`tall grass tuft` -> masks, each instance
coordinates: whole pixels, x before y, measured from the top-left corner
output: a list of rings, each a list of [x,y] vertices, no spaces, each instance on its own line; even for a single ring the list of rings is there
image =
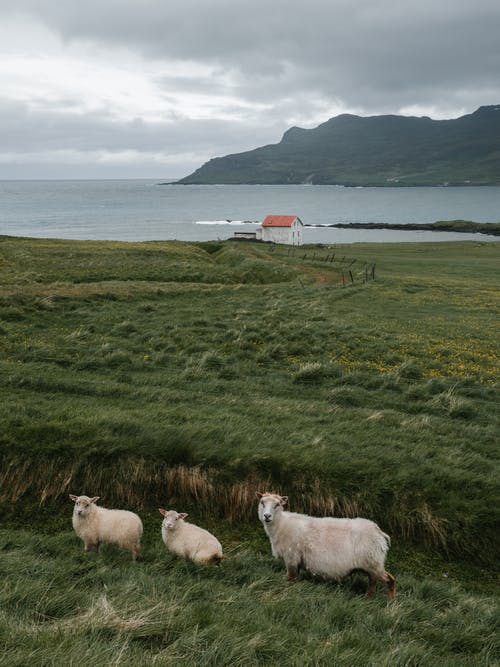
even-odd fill
[[[60,458],[53,458],[47,461],[12,460],[4,463],[0,477],[0,505],[8,516],[17,503],[15,515],[33,512],[33,498],[37,507],[65,507],[68,493],[100,495],[105,506],[124,506],[141,510],[150,508],[152,504],[179,503],[186,507],[196,507],[197,514],[205,518],[224,517],[230,524],[246,522],[255,517],[255,491],[272,490],[289,495],[295,510],[319,516],[333,515],[350,517],[365,516],[381,521],[396,537],[447,549],[452,548],[463,539],[463,535],[457,536],[449,528],[446,520],[437,517],[427,504],[401,497],[385,498],[383,504],[364,490],[348,495],[335,494],[317,478],[311,481],[301,477],[285,482],[268,474],[251,473],[235,482],[215,469],[202,470],[199,466],[169,465],[141,458],[119,459],[104,467],[101,459],[91,462],[69,462]]]
[[[325,378],[325,370],[323,364],[316,362],[311,362],[300,366],[292,375],[293,381],[298,384],[319,384],[323,382]]]
[[[422,378],[422,370],[420,366],[413,360],[406,360],[397,367],[394,372],[396,377],[398,381],[403,380],[418,380]]]
[[[456,394],[457,389],[455,384],[447,390],[437,394],[426,403],[428,407],[439,414],[443,414],[453,418],[458,418],[469,419],[475,416],[476,412],[472,403],[466,399],[460,397]]]

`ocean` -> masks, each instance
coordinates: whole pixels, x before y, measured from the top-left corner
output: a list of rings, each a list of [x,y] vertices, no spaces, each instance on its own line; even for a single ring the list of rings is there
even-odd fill
[[[251,230],[268,214],[298,215],[306,225],[324,225],[355,222],[408,223],[428,223],[440,220],[464,219],[479,222],[500,222],[500,187],[351,188],[336,186],[292,185],[227,185],[191,186],[160,185],[160,180],[135,179],[128,180],[0,181],[0,235],[52,238],[139,241],[173,239],[187,241],[227,239],[237,230]],[[379,230],[353,230],[311,226],[304,229],[303,238],[305,243],[397,242],[475,239],[479,241],[498,240],[498,237],[481,234],[464,234],[444,232]]]

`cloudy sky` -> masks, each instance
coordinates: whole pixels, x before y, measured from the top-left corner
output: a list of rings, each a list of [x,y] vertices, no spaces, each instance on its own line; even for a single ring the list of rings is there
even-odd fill
[[[455,117],[474,111],[480,105],[500,103],[500,4],[499,0],[319,0],[91,0],[0,0],[0,178],[176,178],[188,174],[209,158],[277,142],[289,126],[312,127],[340,113],[427,115],[438,119]]]

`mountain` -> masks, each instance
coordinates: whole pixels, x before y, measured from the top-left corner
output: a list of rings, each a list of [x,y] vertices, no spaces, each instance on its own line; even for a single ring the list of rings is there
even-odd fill
[[[286,131],[279,143],[268,145],[249,151],[211,159],[190,175],[178,181],[179,184],[334,184],[355,186],[468,185],[500,185],[500,105],[482,106],[473,113],[451,120],[434,120],[427,117],[410,117],[391,115],[364,117],[347,114],[339,115],[312,129],[293,127]]]

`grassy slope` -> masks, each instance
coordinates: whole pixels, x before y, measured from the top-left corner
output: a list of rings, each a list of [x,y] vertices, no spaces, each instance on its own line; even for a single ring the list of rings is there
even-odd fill
[[[492,312],[498,300],[499,244],[477,243],[372,245],[294,251],[243,244],[103,243],[18,240],[0,239],[0,362],[2,478],[0,501],[6,526],[0,535],[3,574],[8,581],[0,630],[9,640],[10,664],[22,664],[33,650],[40,664],[56,664],[61,655],[102,664],[122,653],[122,664],[131,664],[146,650],[158,656],[159,664],[186,664],[202,652],[202,664],[335,664],[465,664],[491,664],[493,598],[464,591],[449,579],[479,589],[482,573],[471,565],[492,560],[495,526],[498,343]],[[281,566],[273,564],[254,518],[253,490],[266,484],[289,494],[293,510],[370,515],[394,536],[391,564],[400,582],[399,606],[387,611],[382,598],[371,604],[359,598],[357,581],[340,587],[304,581],[295,587],[284,587]],[[104,504],[118,503],[140,511],[147,519],[145,562],[134,571],[112,549],[100,560],[81,561],[78,542],[67,529],[67,491],[102,495]],[[231,556],[220,570],[205,573],[165,558],[156,537],[155,506],[180,505],[221,535]],[[443,561],[436,548],[470,562],[470,567]],[[357,284],[342,289],[339,276],[350,267]],[[364,284],[365,266],[375,262],[377,281]],[[85,617],[75,642],[71,621],[79,611]],[[17,530],[32,526],[33,511],[39,519],[34,533]],[[306,626],[308,641],[300,640],[295,628]],[[269,616],[273,638],[266,638]]]

